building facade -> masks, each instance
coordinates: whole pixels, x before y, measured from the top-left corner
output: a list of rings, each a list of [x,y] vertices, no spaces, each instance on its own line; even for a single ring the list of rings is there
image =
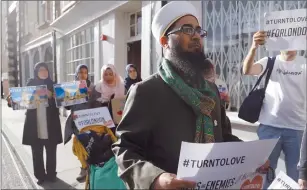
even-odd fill
[[[94,83],[98,82],[101,78],[100,70],[103,64],[107,64],[114,57],[114,63],[121,76],[125,77],[125,68],[127,64],[132,63],[136,65],[141,72],[143,77],[149,76],[152,73],[150,63],[152,62],[147,58],[157,54],[155,51],[155,43],[151,43],[152,41],[150,26],[152,18],[156,10],[161,6],[161,2],[123,1],[81,2],[75,2],[68,12],[61,16],[50,25],[57,31],[57,54],[59,70],[60,81],[69,81],[73,80],[76,66],[80,64],[86,64],[89,68],[91,79]]]
[[[0,34],[1,32],[0,39],[1,37],[0,44],[0,52],[1,76],[1,83],[2,81],[4,95],[7,96],[8,94],[8,59],[7,46],[7,42],[6,19],[8,15],[8,12],[9,2],[5,1],[3,3],[3,0],[0,4],[0,11],[1,9],[0,18],[1,29]]]
[[[162,48],[154,39],[151,32],[151,24],[154,14],[168,1],[119,1],[81,2],[75,2],[68,12],[61,16],[50,25],[57,31],[57,53],[58,63],[61,81],[69,81],[73,79],[75,69],[78,64],[88,64],[92,81],[97,82],[101,79],[100,68],[114,57],[114,63],[121,76],[125,76],[125,66],[132,63],[136,65],[141,74],[142,78],[146,78],[156,71],[157,62],[162,53]],[[201,11],[201,1],[194,1],[195,6]]]
[[[23,73],[22,78],[22,85],[25,85],[28,79],[33,76],[33,68],[36,63],[44,61],[44,62],[48,63],[49,70],[51,75],[54,80],[55,78],[54,66],[53,57],[53,31],[50,25],[61,13],[60,9],[61,5],[59,1],[19,1],[20,7],[22,12],[21,13],[23,16],[21,21],[21,30],[20,34],[21,38],[21,46],[20,50],[21,54],[22,69]]]
[[[158,42],[154,40],[151,30],[151,23],[155,14],[162,6],[171,1],[23,1],[18,1],[17,12],[20,17],[18,35],[20,35],[20,45],[19,49],[21,60],[21,80],[23,86],[29,77],[33,77],[33,65],[41,60],[49,63],[49,68],[54,78],[61,82],[74,80],[75,68],[80,64],[86,64],[89,68],[91,81],[97,83],[101,78],[100,68],[114,58],[114,64],[121,76],[125,78],[125,68],[127,64],[135,64],[144,79],[157,71],[157,63],[162,54],[162,49]],[[204,40],[205,52],[215,63],[217,75],[227,83],[230,92],[232,108],[238,109],[257,78],[248,76],[242,76],[240,69],[252,41],[252,34],[262,27],[264,13],[268,11],[306,8],[306,1],[235,1],[209,0],[207,1],[191,1],[199,12],[198,17],[203,28],[208,31],[208,37]],[[276,55],[277,52],[267,52],[263,47],[258,53],[257,58],[269,55]]]

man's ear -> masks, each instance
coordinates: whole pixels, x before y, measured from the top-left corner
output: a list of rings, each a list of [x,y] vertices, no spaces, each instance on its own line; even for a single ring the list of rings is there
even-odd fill
[[[164,36],[160,38],[160,44],[161,44],[163,48],[167,48],[169,46],[168,43],[168,37]]]

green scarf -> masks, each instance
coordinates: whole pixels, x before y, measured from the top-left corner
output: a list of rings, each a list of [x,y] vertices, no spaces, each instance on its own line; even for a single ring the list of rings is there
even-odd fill
[[[215,102],[214,100],[217,96],[216,92],[211,89],[207,81],[203,79],[203,83],[199,86],[202,88],[196,89],[191,87],[185,83],[182,79],[172,68],[169,61],[163,58],[161,65],[158,70],[159,74],[166,84],[168,84],[186,103],[192,107],[197,116],[195,137],[194,141],[197,143],[201,143],[206,142],[206,143],[215,142],[214,135],[213,127],[213,123],[211,117],[211,112],[215,106]],[[207,96],[203,95],[206,94]]]

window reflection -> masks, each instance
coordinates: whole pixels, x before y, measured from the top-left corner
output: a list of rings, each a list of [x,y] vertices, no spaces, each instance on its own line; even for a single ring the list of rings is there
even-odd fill
[[[143,13],[139,12],[137,14],[137,34],[141,34],[142,26],[142,14]]]

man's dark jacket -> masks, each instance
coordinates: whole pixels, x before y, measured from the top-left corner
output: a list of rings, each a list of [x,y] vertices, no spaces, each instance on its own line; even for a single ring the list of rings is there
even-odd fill
[[[113,149],[119,169],[119,175],[125,183],[128,189],[148,189],[151,185],[157,176],[164,172],[172,173],[176,174],[182,141],[193,143],[196,129],[196,116],[191,107],[182,100],[162,79],[158,74],[154,74],[150,78],[131,87],[124,110],[124,115],[117,129],[117,133],[119,140],[113,145]],[[226,120],[225,110],[221,109],[220,98],[217,96],[215,108],[212,113],[212,119],[218,123],[214,128],[214,134],[216,142],[240,141],[241,140],[231,134],[231,126]],[[213,84],[209,85],[219,94],[217,87]]]
[[[306,125],[303,136],[301,148],[301,156],[299,164],[299,179],[307,180],[307,125]]]

